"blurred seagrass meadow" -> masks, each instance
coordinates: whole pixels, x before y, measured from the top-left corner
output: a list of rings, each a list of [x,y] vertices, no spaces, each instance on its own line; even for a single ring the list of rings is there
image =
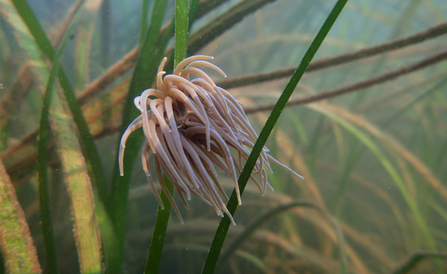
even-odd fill
[[[331,273],[447,273],[447,2],[443,0],[308,1],[302,0],[144,0],[140,1],[96,0],[0,0],[0,273],[78,273]],[[194,197],[189,202],[189,210],[179,207],[185,224],[174,214],[159,209],[157,200],[151,191],[139,159],[143,133],[139,130],[131,135],[127,143],[123,178],[118,174],[118,151],[121,134],[139,112],[133,104],[133,98],[153,86],[158,65],[164,56],[168,57],[167,72],[182,59],[195,54],[214,55],[213,63],[226,72],[227,78],[205,68],[216,83],[246,105],[244,109],[262,143],[269,134],[267,128],[273,129],[266,143],[271,155],[305,177],[301,180],[272,163],[273,174],[269,174],[269,181],[274,190],[261,197],[255,184],[249,182],[234,218],[237,225],[224,228],[229,219],[217,217],[213,209]],[[234,188],[233,180],[222,172],[217,179],[229,197]],[[292,94],[283,112],[279,105]]]

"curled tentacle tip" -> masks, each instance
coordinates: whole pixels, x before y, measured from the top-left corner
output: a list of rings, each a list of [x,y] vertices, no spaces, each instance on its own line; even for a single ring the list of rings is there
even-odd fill
[[[236,227],[236,222],[235,222],[233,217],[231,215],[230,220],[234,227],[235,225]]]

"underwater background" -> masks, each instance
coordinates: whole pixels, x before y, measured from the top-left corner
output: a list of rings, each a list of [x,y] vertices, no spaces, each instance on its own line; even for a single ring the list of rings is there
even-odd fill
[[[274,189],[261,196],[255,184],[249,182],[234,218],[237,224],[229,229],[214,273],[447,273],[447,2],[443,0],[348,0],[293,93],[266,143],[271,155],[303,176],[303,180],[272,163],[273,174],[269,174],[269,181]],[[142,273],[152,261],[147,261],[157,215],[158,203],[151,191],[139,159],[140,138],[130,139],[136,151],[128,166],[133,172],[123,179],[116,179],[117,154],[124,121],[132,121],[126,102],[131,89],[138,95],[152,84],[160,59],[166,55],[172,63],[174,1],[98,0],[79,1],[57,0],[12,1],[0,0],[0,130],[1,186],[0,231],[6,235],[8,215],[18,204],[8,207],[8,199],[15,200],[5,185],[12,184],[24,214],[19,219],[26,219],[38,259],[31,259],[49,274],[52,263],[60,273]],[[201,54],[215,56],[211,62],[226,72],[227,78],[210,71],[213,80],[246,105],[245,110],[256,132],[260,133],[276,102],[337,1],[323,0],[244,0],[192,0],[189,15],[188,55]],[[187,210],[180,206],[184,225],[173,212],[169,217],[158,273],[201,273],[221,218],[211,208],[193,196]],[[49,204],[56,261],[48,261],[48,244],[42,230],[42,198]],[[41,127],[46,91],[51,90],[53,80],[54,86],[48,112],[49,126]],[[231,178],[222,173],[217,178],[229,196],[234,188]],[[8,271],[8,246],[3,238],[1,273]],[[39,190],[39,175],[47,171],[48,197]],[[49,56],[45,51],[45,33],[55,50]],[[47,147],[41,147],[37,136],[43,136],[48,127]],[[57,48],[65,77],[51,64],[58,59]],[[31,29],[33,18],[39,22],[44,33]],[[96,151],[99,158],[95,161],[91,151]],[[72,97],[65,92],[71,85]],[[93,246],[83,250],[84,242]]]

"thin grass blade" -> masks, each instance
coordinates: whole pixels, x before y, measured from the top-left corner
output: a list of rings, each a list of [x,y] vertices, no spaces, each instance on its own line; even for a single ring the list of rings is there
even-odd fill
[[[447,253],[429,252],[424,251],[420,251],[415,253],[411,255],[400,265],[394,269],[391,273],[394,274],[402,274],[409,273],[413,267],[414,268],[421,261],[425,259],[433,258],[434,259],[438,258],[443,259],[447,259]]]
[[[146,265],[145,273],[157,274],[163,249],[164,241],[169,220],[171,204],[164,193],[162,191],[161,197],[166,208],[162,210],[160,205],[158,206],[157,215],[150,247]],[[175,19],[175,31],[174,62],[174,67],[185,58],[187,53],[188,29],[188,0],[176,0]],[[166,176],[164,176],[165,184],[170,192],[172,193],[173,189],[173,185]]]
[[[54,57],[53,64],[44,95],[43,106],[40,121],[38,141],[38,168],[39,174],[38,178],[39,182],[39,198],[40,206],[41,224],[44,241],[44,246],[46,257],[46,264],[47,270],[51,273],[59,273],[53,231],[50,203],[47,168],[48,163],[47,146],[49,135],[48,129],[50,124],[49,119],[49,115],[53,92],[53,87],[56,80],[62,54],[76,20],[79,15],[79,12],[73,20],[63,38],[59,49]]]
[[[101,244],[95,212],[92,187],[85,163],[75,131],[75,128],[68,110],[64,108],[64,99],[62,94],[54,94],[50,110],[52,123],[58,142],[59,155],[63,169],[68,192],[71,200],[71,206],[74,224],[74,231],[81,273],[101,273],[101,266],[102,262],[101,255]]]
[[[157,211],[157,215],[148,256],[145,269],[145,274],[154,274],[158,273],[164,242],[165,237],[169,219],[170,215],[171,204],[166,195],[162,192],[160,196],[165,207],[164,211],[159,204]],[[164,178],[166,187],[172,195],[173,189],[173,185],[166,176]]]
[[[38,273],[42,271],[38,260],[37,254],[24,213],[18,201],[14,188],[1,160],[0,161],[0,236],[1,256],[3,256],[5,264],[5,269],[7,273]],[[0,273],[2,267],[0,265]]]
[[[180,62],[187,57],[188,32],[188,28],[189,24],[188,19],[188,0],[176,0],[175,11],[175,34],[174,57],[174,68]]]
[[[149,0],[144,0],[142,1],[141,14],[140,35],[140,46],[142,46],[145,40],[147,32],[148,18],[149,4]]]
[[[348,0],[339,0],[335,5],[304,56],[300,64],[287,85],[277,102],[260,134],[246,163],[238,181],[242,196],[244,189],[261,151],[265,144],[272,130],[299,81],[322,43],[324,39],[342,10]],[[226,215],[220,223],[215,236],[202,271],[203,274],[209,274],[213,273],[230,224],[230,219]],[[237,207],[237,202],[236,193],[233,191],[227,208],[233,216]]]
[[[160,32],[164,15],[166,9],[167,1],[162,0],[158,0],[153,2],[149,28],[143,45],[141,49],[124,106],[122,120],[121,135],[133,119],[138,116],[139,112],[133,105],[133,99],[141,93],[144,89],[150,88],[155,78],[157,67],[162,58],[163,53],[167,42],[160,38]],[[116,232],[117,246],[116,250],[118,258],[114,260],[110,269],[111,273],[122,273],[125,241],[127,201],[130,181],[131,177],[133,164],[134,164],[143,140],[143,135],[140,133],[134,133],[129,137],[124,158],[124,176],[120,176],[118,165],[118,161],[116,161],[113,176],[111,196],[113,207],[112,221]]]

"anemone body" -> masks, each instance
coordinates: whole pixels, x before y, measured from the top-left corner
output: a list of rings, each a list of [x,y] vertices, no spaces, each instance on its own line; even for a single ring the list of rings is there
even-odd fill
[[[167,60],[165,56],[160,65],[157,74],[156,88],[143,91],[141,95],[134,99],[134,103],[141,113],[128,127],[122,136],[119,152],[120,172],[123,176],[123,159],[126,140],[133,131],[142,128],[145,136],[145,141],[142,148],[142,164],[150,186],[163,209],[164,205],[156,189],[150,170],[150,161],[153,161],[159,185],[171,203],[181,222],[183,221],[177,205],[167,189],[163,179],[163,173],[171,180],[184,205],[188,208],[187,200],[191,200],[191,193],[213,207],[218,215],[223,217],[225,212],[235,225],[234,219],[226,207],[228,197],[217,180],[218,175],[216,167],[228,174],[233,180],[239,204],[241,200],[237,179],[256,140],[257,136],[242,108],[242,104],[224,89],[217,86],[214,82],[200,67],[207,67],[216,71],[226,77],[225,73],[219,68],[206,60],[213,59],[211,56],[197,55],[185,59],[177,65],[172,74],[167,75],[163,70]],[[268,182],[266,168],[271,172],[269,160],[272,160],[284,168],[291,170],[268,155],[268,148],[263,148],[250,178],[259,188],[261,195],[265,195],[267,187],[271,187]],[[197,78],[190,77],[196,74]]]

